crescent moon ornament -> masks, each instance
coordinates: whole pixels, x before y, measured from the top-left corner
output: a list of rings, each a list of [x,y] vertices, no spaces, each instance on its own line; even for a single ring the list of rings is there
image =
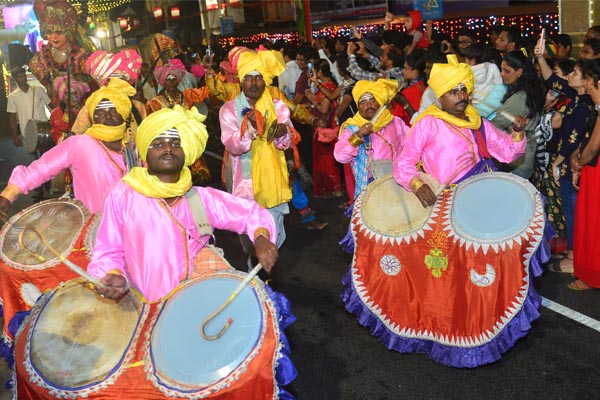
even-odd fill
[[[494,268],[491,264],[486,264],[486,272],[482,275],[476,272],[477,271],[473,268],[470,269],[470,279],[473,284],[479,287],[485,287],[489,286],[495,282],[496,277],[496,273]]]

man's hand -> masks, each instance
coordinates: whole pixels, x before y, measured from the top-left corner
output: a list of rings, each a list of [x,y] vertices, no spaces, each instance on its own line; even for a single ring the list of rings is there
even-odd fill
[[[355,42],[349,41],[347,44],[347,55],[349,56],[355,53],[357,46]]]
[[[428,184],[423,184],[415,193],[415,194],[421,203],[424,208],[426,208],[436,203],[437,197]]]
[[[22,147],[23,145],[23,140],[21,135],[14,135],[13,138],[13,142],[16,148],[17,147]]]
[[[0,196],[0,213],[5,214],[7,214],[10,208],[11,204],[9,200],[2,196]]]
[[[107,286],[103,288],[96,287],[96,292],[103,297],[115,300],[118,300],[124,296],[127,291],[127,281],[125,277],[119,274],[108,274],[99,280]]]
[[[355,133],[361,138],[368,135],[373,132],[373,125],[369,122],[365,124]]]
[[[254,129],[257,130],[256,116],[254,110],[250,110],[248,114],[248,120]]]
[[[257,237],[254,244],[255,250],[255,255],[259,262],[263,267],[263,268],[269,275],[277,260],[278,256],[278,251],[276,245],[270,242],[266,237],[261,235]]]
[[[522,116],[514,116],[515,120],[512,125],[512,129],[516,132],[520,132],[524,131],[525,127],[529,122],[529,118],[526,118]]]

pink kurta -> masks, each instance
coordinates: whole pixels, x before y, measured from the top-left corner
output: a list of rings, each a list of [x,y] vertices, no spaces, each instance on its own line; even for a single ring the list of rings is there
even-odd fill
[[[123,182],[119,182],[109,193],[106,200],[102,220],[98,229],[92,260],[87,269],[92,276],[100,278],[115,269],[121,271],[138,290],[151,302],[155,302],[167,295],[193,272],[193,258],[208,242],[211,236],[200,236],[187,201],[183,197],[170,207],[163,199],[149,198],[137,192]],[[277,237],[275,225],[271,214],[255,202],[246,200],[212,188],[194,187],[198,191],[203,202],[209,224],[215,228],[231,231],[241,234],[245,233],[252,239],[258,228],[263,227],[269,230],[272,241]]]
[[[250,151],[252,142],[258,133],[249,123],[248,128],[240,138],[240,126],[235,105],[235,99],[225,103],[221,108],[219,115],[221,123],[221,139],[227,150],[230,154],[233,179],[233,188],[232,193],[237,196],[247,199],[254,199],[253,187],[251,178],[244,178],[242,175],[241,155]],[[274,99],[274,103],[277,116],[278,123],[292,125],[290,118],[290,112],[286,105],[280,100]],[[277,149],[284,150],[290,146],[291,142],[290,135],[288,134],[274,140],[274,144]]]
[[[415,124],[410,132],[407,140],[400,156],[395,160],[393,173],[395,180],[407,190],[411,191],[409,184],[413,178],[417,176],[417,162],[422,161],[424,170],[439,182],[445,184],[454,182],[460,178],[474,166],[480,159],[478,153],[473,131],[465,128],[461,129],[433,116],[426,116]],[[510,135],[492,125],[489,121],[482,119],[488,151],[497,160],[504,163],[508,163],[517,159],[525,153],[527,141],[514,142]],[[470,161],[462,163],[465,159]]]
[[[77,199],[83,202],[90,212],[95,213],[102,210],[104,200],[109,190],[127,172],[123,154],[112,151],[105,147],[102,142],[87,135],[77,135],[70,137],[43,154],[40,159],[36,160],[28,166],[18,166],[14,168],[9,183],[18,187],[21,192],[25,194],[53,178],[66,168],[71,168],[73,177],[74,194]]]
[[[373,160],[393,160],[401,153],[408,129],[407,125],[399,117],[394,117],[392,121],[387,125],[374,134],[370,134],[372,149],[371,155]],[[342,164],[353,163],[358,153],[359,147],[355,147],[348,141],[349,137],[360,127],[352,126],[344,128],[335,145],[334,154],[336,160]]]

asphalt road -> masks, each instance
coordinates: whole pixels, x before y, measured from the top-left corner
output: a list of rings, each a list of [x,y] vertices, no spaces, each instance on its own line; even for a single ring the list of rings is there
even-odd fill
[[[286,220],[287,239],[280,252],[280,258],[272,277],[271,286],[287,296],[298,321],[286,330],[292,349],[292,359],[298,371],[298,376],[288,389],[300,400],[330,400],[445,399],[600,399],[600,332],[546,308],[541,308],[541,317],[535,321],[528,335],[522,339],[496,363],[474,369],[459,369],[443,366],[420,354],[402,354],[388,350],[370,335],[369,330],[359,325],[355,317],[346,311],[340,297],[342,290],[341,278],[347,271],[352,258],[336,244],[345,232],[348,221],[337,207],[343,200],[315,200],[312,204],[321,219],[330,224],[323,232],[309,231],[303,228],[296,213],[292,212]],[[566,285],[572,278],[565,274],[547,272],[534,282],[538,292],[547,298],[600,322],[600,290],[577,292],[567,289]],[[242,268],[245,262],[237,236],[227,232],[217,232],[217,246],[224,248],[226,256],[234,266]],[[218,160],[210,158],[208,163],[218,178]],[[219,145],[208,146],[215,153],[220,154]],[[0,394],[0,399],[8,397],[5,392]],[[211,185],[218,186],[218,180],[214,179]]]

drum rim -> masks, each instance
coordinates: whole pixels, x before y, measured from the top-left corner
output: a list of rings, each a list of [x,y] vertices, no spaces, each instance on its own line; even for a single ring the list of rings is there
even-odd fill
[[[12,268],[24,271],[41,270],[47,269],[62,263],[58,257],[53,257],[42,263],[33,265],[23,264],[10,259],[3,251],[5,243],[6,235],[11,228],[19,226],[15,223],[26,214],[46,205],[53,203],[64,203],[76,207],[82,218],[82,222],[80,228],[76,231],[66,249],[60,254],[66,258],[73,251],[74,247],[88,223],[92,214],[80,200],[67,198],[53,198],[35,203],[11,217],[8,222],[4,225],[0,231],[0,259]]]
[[[228,387],[234,382],[238,380],[241,374],[246,370],[248,365],[258,354],[263,345],[267,328],[268,313],[274,322],[273,327],[278,343],[280,338],[279,328],[276,322],[276,314],[274,305],[265,289],[262,281],[255,279],[249,284],[253,289],[260,304],[265,305],[261,317],[261,327],[257,343],[243,361],[224,377],[206,386],[192,386],[176,380],[163,374],[154,362],[154,358],[152,354],[152,344],[154,337],[155,328],[168,300],[187,287],[194,285],[199,281],[215,277],[234,277],[241,281],[248,274],[236,270],[214,271],[204,273],[186,282],[180,286],[176,293],[161,304],[160,311],[154,314],[148,324],[153,327],[145,333],[143,342],[144,366],[147,378],[157,388],[169,397],[176,397],[197,398],[206,396]],[[274,361],[277,357],[278,351],[275,351]]]
[[[373,235],[382,239],[384,243],[388,240],[392,243],[396,240],[399,244],[403,241],[409,243],[416,240],[417,235],[423,236],[425,230],[432,230],[430,222],[440,211],[440,202],[436,202],[432,207],[428,208],[427,215],[423,222],[413,227],[413,231],[403,232],[405,233],[384,231],[374,226],[364,217],[363,210],[364,204],[375,189],[380,186],[391,180],[395,181],[392,174],[387,174],[370,183],[367,187],[359,196],[356,201],[353,212],[352,225],[359,225],[352,228],[353,235],[355,235],[355,229],[367,231],[367,235]],[[420,171],[420,177],[435,190],[441,185],[431,176]]]
[[[98,229],[98,227],[102,218],[101,213],[97,213],[92,216],[92,221],[88,224],[88,228],[86,231],[84,238],[84,246],[87,257],[91,260],[93,254],[93,250],[95,242],[93,232],[94,234],[94,228]]]
[[[520,237],[526,237],[528,231],[531,231],[532,224],[537,218],[540,200],[539,193],[530,182],[519,176],[509,173],[496,171],[476,175],[469,178],[458,184],[452,191],[450,199],[451,206],[447,209],[447,217],[448,225],[446,229],[451,231],[450,235],[455,236],[466,242],[475,245],[480,244],[487,246],[497,244],[511,243],[513,239]],[[479,181],[485,181],[493,178],[500,179],[509,182],[520,188],[529,195],[532,200],[529,207],[530,213],[527,223],[514,232],[498,238],[485,238],[475,236],[465,231],[459,224],[455,222],[453,216],[455,212],[455,200],[465,188]]]
[[[45,377],[43,373],[34,363],[32,357],[32,342],[36,326],[43,311],[49,304],[59,290],[64,291],[76,286],[85,286],[90,284],[82,278],[77,278],[61,283],[57,288],[42,294],[19,329],[15,338],[15,342],[21,339],[21,334],[27,329],[26,342],[24,348],[24,361],[25,370],[31,382],[55,395],[66,398],[75,396],[75,398],[83,397],[106,388],[114,383],[128,368],[135,355],[142,328],[145,324],[149,313],[149,306],[142,301],[131,291],[126,292],[126,296],[139,307],[139,315],[130,339],[118,363],[109,371],[98,377],[93,377],[93,382],[75,387],[58,386]]]

